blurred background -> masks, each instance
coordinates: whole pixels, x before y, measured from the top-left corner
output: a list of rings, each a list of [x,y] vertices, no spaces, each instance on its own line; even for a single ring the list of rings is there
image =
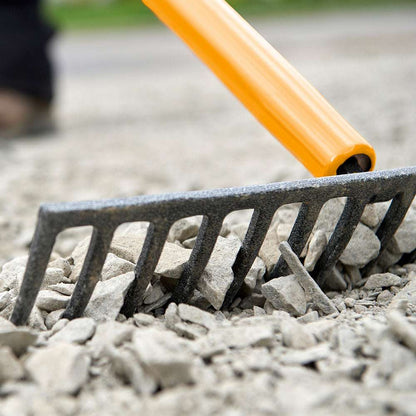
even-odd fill
[[[52,134],[0,141],[0,265],[7,258],[26,253],[33,231],[39,204],[46,201],[64,201],[105,198],[244,185],[305,178],[311,176],[274,138],[269,135],[198,59],[137,0],[47,0],[42,5],[44,15],[58,30],[50,48],[56,75],[56,95],[53,106],[57,129]],[[279,52],[283,54],[376,149],[378,156],[378,170],[415,164],[416,149],[416,0],[229,0]]]

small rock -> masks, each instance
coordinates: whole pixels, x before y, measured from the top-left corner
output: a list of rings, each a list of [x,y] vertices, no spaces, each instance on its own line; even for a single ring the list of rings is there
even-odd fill
[[[0,346],[0,385],[8,381],[15,381],[20,379],[24,376],[24,372],[22,366],[13,353],[11,348],[6,346]]]
[[[410,253],[416,249],[416,208],[411,207],[408,212],[395,234],[393,238],[394,244],[397,248],[399,253]]]
[[[4,330],[8,330],[7,331],[16,329],[15,325],[7,319],[0,317],[0,332]]]
[[[115,277],[109,280],[98,282],[95,288],[92,296],[85,311],[84,316],[93,318],[97,321],[115,320],[117,317],[124,302],[124,298],[135,276],[133,271],[128,273]]]
[[[201,276],[197,284],[198,289],[217,311],[220,309],[223,303],[226,294],[234,278],[232,267],[241,245],[240,241],[236,238],[228,239],[229,238],[218,237],[217,242],[207,266]]]
[[[390,303],[390,302],[393,298],[394,295],[388,290],[383,290],[377,297],[377,302],[382,305],[386,305]]]
[[[60,268],[48,267],[45,273],[44,279],[42,283],[42,288],[45,288],[51,285],[55,285],[60,283],[63,282],[70,282],[70,281],[66,276],[65,278],[64,271]]]
[[[16,328],[12,329],[0,329],[0,346],[6,346],[11,348],[16,356],[19,356],[25,353],[28,347],[34,345],[38,337],[36,334],[25,328]]]
[[[197,237],[193,237],[193,238],[188,239],[183,242],[182,245],[184,248],[189,249],[194,249],[197,239]]]
[[[366,289],[371,290],[378,288],[387,288],[393,286],[400,285],[401,281],[400,277],[390,273],[383,273],[381,274],[374,274],[370,276],[364,286]]]
[[[381,222],[383,218],[383,217],[377,208],[375,204],[368,204],[365,208],[362,215],[361,220],[362,223],[367,226],[373,229],[377,227]]]
[[[69,321],[70,320],[62,318],[64,319],[59,319],[53,326],[51,329],[51,336],[59,332],[60,331],[68,324]]]
[[[271,346],[274,341],[274,333],[272,325],[263,324],[263,325],[256,327],[254,330],[252,326],[246,326],[217,328],[210,331],[207,336],[210,341],[225,345],[230,348],[244,348],[250,346]]]
[[[416,307],[416,273],[412,271],[408,277],[409,281],[394,297],[392,301],[389,306],[389,309],[395,309],[404,301],[410,305]]]
[[[319,309],[325,314],[330,314],[338,312],[330,300],[320,288],[317,283],[313,280],[287,242],[280,243],[279,250],[281,251],[282,255],[292,271],[296,276],[299,283],[305,292],[307,300],[311,300],[313,302],[315,309]]]
[[[207,329],[212,329],[218,326],[218,322],[215,317],[215,316],[209,313],[192,306],[184,304],[180,304],[178,307],[178,314],[181,319],[192,323],[197,324]]]
[[[266,271],[266,267],[262,259],[258,257],[254,260],[254,261],[252,266],[249,271],[244,280],[245,284],[252,290],[254,290],[258,281],[261,281]]]
[[[302,350],[294,350],[288,352],[282,356],[281,361],[283,364],[290,365],[307,365],[328,358],[330,354],[330,349],[328,344],[323,344],[315,346]]]
[[[355,380],[359,380],[366,368],[364,363],[352,357],[348,357],[332,356],[325,360],[317,361],[317,368],[320,373],[324,374],[329,377],[333,378],[334,380],[338,380],[342,377],[350,378]]]
[[[344,251],[340,257],[340,261],[344,264],[354,266],[362,267],[378,256],[380,249],[380,242],[375,233],[363,224],[359,223],[353,234],[351,239]]]
[[[298,318],[297,319],[298,322],[304,324],[315,322],[319,319],[319,313],[316,311],[312,311]]]
[[[27,256],[17,258],[3,265],[2,270],[0,274],[0,292],[6,291],[14,289],[18,290],[22,282],[25,269],[27,261]]]
[[[193,340],[197,339],[203,336],[207,333],[207,330],[199,325],[194,324],[190,323],[181,322],[177,323],[173,326],[174,333],[175,332],[180,336],[188,339]]]
[[[134,321],[136,325],[136,326],[140,327],[144,326],[148,326],[152,325],[155,321],[155,320],[154,316],[142,313],[138,313],[134,315],[133,316]]]
[[[152,285],[150,283],[144,295],[143,302],[146,305],[152,304],[156,302],[161,299],[164,295],[164,293],[160,284],[160,283],[156,282],[156,283]]]
[[[166,242],[160,258],[154,273],[159,276],[162,276],[174,279],[179,279],[190,256],[191,250],[184,248],[172,243]]]
[[[149,305],[145,306],[144,311],[145,313],[149,313],[165,306],[169,301],[172,295],[171,293],[165,293],[160,299],[153,303]]]
[[[178,314],[178,306],[174,303],[170,303],[165,312],[165,324],[167,328],[174,330],[175,325],[181,321]]]
[[[175,222],[171,228],[168,235],[167,241],[172,243],[176,241],[183,242],[189,239],[197,236],[202,220],[202,216],[197,216],[199,217],[194,217],[184,218],[180,220]]]
[[[79,344],[83,344],[93,336],[96,328],[96,324],[94,320],[90,318],[79,318],[71,321],[66,324],[65,327],[58,332],[49,339],[50,342],[62,342]]]
[[[133,336],[133,347],[137,357],[147,373],[151,375],[163,388],[177,386],[175,385],[192,383],[194,379],[192,372],[193,362],[192,357],[184,346],[183,341],[172,332],[152,328],[150,329],[144,329],[136,330]]]
[[[72,269],[71,266],[67,260],[60,257],[54,260],[49,263],[48,267],[53,268],[57,268],[62,270],[64,274],[65,277],[69,277],[71,273]]]
[[[47,288],[50,290],[52,290],[66,296],[72,296],[73,290],[74,292],[75,285],[71,283],[60,283],[58,284],[52,285]]]
[[[412,391],[413,393],[416,389],[416,380],[415,376],[416,372],[416,362],[410,366],[402,369],[392,375],[391,380],[391,385],[394,389]]]
[[[76,394],[88,379],[88,371],[90,359],[85,352],[82,347],[69,344],[55,344],[31,353],[25,363],[25,367],[29,375],[44,391],[51,392],[58,394]]]
[[[278,250],[278,246],[280,242],[277,235],[277,223],[269,229],[267,233],[264,241],[258,255],[263,261],[265,265],[268,272],[271,272],[277,261],[280,256],[280,251]]]
[[[36,306],[40,309],[50,312],[65,308],[70,300],[70,296],[63,295],[55,291],[51,290],[41,290],[38,295],[36,302]]]
[[[116,235],[113,239],[110,247],[109,252],[114,254],[118,257],[126,260],[134,264],[136,264],[142,249],[147,233],[147,229],[142,229],[141,231],[137,230],[134,234],[124,235]]]
[[[306,297],[303,289],[298,282],[295,275],[288,275],[290,276],[285,276],[274,279],[262,285],[262,292],[265,297],[273,306],[276,310],[284,310],[294,316],[300,316],[306,313]]]
[[[348,297],[344,299],[344,303],[347,308],[353,308],[356,302],[356,300]]]
[[[56,323],[56,322],[60,320],[63,313],[64,313],[65,309],[60,309],[49,313],[47,316],[45,320],[45,325],[47,329],[51,329]]]
[[[11,302],[13,297],[11,291],[5,291],[0,293],[0,311],[6,308]]]
[[[141,394],[153,394],[157,389],[157,384],[153,378],[144,372],[135,355],[132,351],[126,349],[118,350],[108,345],[105,350],[105,355],[110,359],[113,371],[124,381],[130,384],[136,393]]]
[[[134,326],[124,324],[114,321],[106,321],[108,322],[100,323],[97,325],[95,333],[91,341],[89,341],[87,345],[92,352],[94,358],[100,357],[102,354],[106,346],[108,345],[117,347],[126,342],[130,341],[134,330]]]
[[[117,256],[112,253],[109,253],[104,264],[103,269],[101,275],[101,280],[105,281],[117,276],[125,274],[134,271],[135,267],[135,264],[127,260],[125,260]]]
[[[314,267],[324,251],[327,244],[327,238],[325,233],[321,230],[317,230],[313,236],[309,244],[306,257],[304,263],[304,265],[307,271],[313,271]]]
[[[303,325],[298,322],[294,318],[282,320],[281,324],[281,329],[283,344],[288,347],[298,349],[306,349],[312,347],[317,343],[314,337]]]
[[[331,335],[333,330],[338,326],[337,322],[333,319],[324,319],[324,318],[308,324],[304,326],[310,334],[311,333],[319,342],[328,341]]]
[[[397,339],[405,345],[416,354],[416,327],[407,321],[406,317],[402,315],[399,311],[391,310],[386,315],[390,331]]]

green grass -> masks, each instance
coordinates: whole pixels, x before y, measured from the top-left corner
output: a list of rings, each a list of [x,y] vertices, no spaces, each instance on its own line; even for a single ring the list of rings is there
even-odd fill
[[[150,11],[144,6],[140,0],[119,0],[112,2],[99,4],[85,0],[83,4],[65,4],[47,3],[45,7],[45,13],[54,24],[64,29],[87,29],[128,27],[155,23],[156,19]],[[379,7],[406,4],[416,5],[416,0],[228,0],[245,16],[267,15],[271,13],[275,15],[301,13],[326,10]]]

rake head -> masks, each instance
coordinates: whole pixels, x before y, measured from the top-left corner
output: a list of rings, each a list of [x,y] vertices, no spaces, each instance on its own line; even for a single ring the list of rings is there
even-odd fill
[[[195,245],[188,262],[173,292],[172,301],[178,303],[187,303],[193,294],[196,285],[210,258],[225,217],[233,211],[252,209],[253,213],[247,233],[233,265],[234,279],[226,295],[223,307],[229,306],[239,291],[261,247],[277,209],[285,204],[302,203],[288,241],[294,252],[299,256],[307,243],[321,209],[328,200],[340,197],[347,197],[345,206],[331,237],[312,274],[319,285],[323,285],[350,240],[367,204],[392,200],[390,206],[376,233],[381,243],[381,255],[403,220],[416,194],[416,167],[402,169],[347,175],[247,187],[99,201],[42,205],[39,211],[38,220],[22,285],[11,319],[14,324],[21,325],[26,323],[39,292],[57,235],[68,227],[93,226],[93,232],[87,254],[76,287],[63,317],[71,319],[82,316],[100,276],[115,230],[123,223],[143,221],[150,223],[145,241],[135,269],[135,279],[126,297],[122,311],[126,316],[131,316],[142,302],[144,293],[157,265],[170,228],[177,220],[188,217],[202,215],[203,219]],[[288,274],[287,266],[283,259],[279,260],[267,279]],[[376,264],[377,258],[360,271],[367,276]],[[414,251],[406,259],[410,262],[416,258]]]

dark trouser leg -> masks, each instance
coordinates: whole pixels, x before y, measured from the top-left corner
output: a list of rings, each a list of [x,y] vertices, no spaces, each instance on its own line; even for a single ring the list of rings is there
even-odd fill
[[[53,97],[53,75],[47,49],[47,44],[53,33],[52,29],[42,20],[39,11],[39,0],[1,0],[0,5],[0,88],[16,91],[35,98],[50,102]]]

